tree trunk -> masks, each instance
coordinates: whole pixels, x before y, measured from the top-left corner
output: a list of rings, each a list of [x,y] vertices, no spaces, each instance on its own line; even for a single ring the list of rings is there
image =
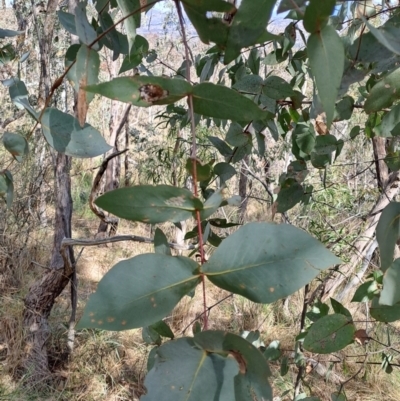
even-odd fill
[[[353,255],[350,261],[344,265],[340,267],[340,274],[337,276],[331,279],[326,283],[324,299],[335,296],[336,291],[346,280],[350,278],[359,265],[365,258],[375,238],[376,227],[383,210],[399,193],[400,185],[400,172],[392,172],[388,180],[388,183],[366,220],[366,226],[363,232],[358,237],[359,239],[353,244]]]
[[[387,154],[386,149],[386,138],[380,137],[373,137],[372,140],[373,149],[375,164],[377,179],[378,186],[381,192],[383,191],[387,184],[388,179],[389,175],[389,170],[384,160]]]
[[[54,152],[53,156],[54,170],[55,200],[55,214],[53,247],[49,267],[45,275],[31,286],[25,300],[25,307],[23,319],[23,324],[26,330],[26,339],[24,367],[27,371],[27,383],[35,387],[40,387],[50,380],[50,374],[48,362],[47,342],[50,336],[48,321],[50,313],[56,299],[70,281],[73,271],[64,265],[64,261],[60,253],[61,243],[64,237],[71,238],[72,201],[71,192],[70,167],[71,160],[68,156]],[[40,90],[40,96],[44,102],[50,91],[51,84],[50,69],[50,53],[58,0],[48,0],[47,11],[42,32],[38,29],[40,53],[41,58],[40,63],[41,69],[39,86]],[[69,258],[68,265],[73,267],[75,263],[72,247],[67,252]],[[70,7],[74,6],[75,0],[70,1]]]

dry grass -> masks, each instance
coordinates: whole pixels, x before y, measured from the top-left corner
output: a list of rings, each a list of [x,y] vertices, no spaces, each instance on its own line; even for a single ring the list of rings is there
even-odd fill
[[[106,332],[98,330],[83,330],[77,334],[74,354],[68,357],[66,342],[66,336],[70,311],[69,289],[65,290],[58,299],[50,318],[52,334],[48,344],[53,383],[46,392],[40,394],[28,393],[19,384],[17,367],[21,357],[22,344],[21,323],[24,296],[31,282],[42,273],[39,266],[32,267],[31,260],[41,261],[44,265],[50,239],[44,234],[39,232],[32,236],[32,243],[42,242],[42,246],[37,248],[36,255],[31,248],[20,253],[12,252],[15,269],[1,270],[0,359],[0,400],[83,400],[104,401],[136,400],[145,390],[142,385],[146,372],[147,356],[152,347],[143,342],[140,329],[121,332]],[[234,296],[207,283],[207,306],[222,302],[212,308],[209,315],[210,329],[221,329],[239,333],[244,330],[259,330],[265,345],[279,338],[282,349],[292,363],[291,357],[294,347],[294,339],[298,331],[303,298],[301,293],[293,294],[284,308],[281,301],[271,305],[255,304],[239,296]],[[79,291],[78,317],[81,314],[88,297],[95,289],[98,281],[118,261],[138,254],[152,251],[152,246],[133,243],[119,243],[104,247],[89,247],[84,250],[77,264]],[[384,373],[378,365],[369,365],[362,368],[357,377],[345,386],[348,399],[361,401],[396,400],[400,373],[396,370],[390,375]],[[203,311],[202,295],[199,287],[193,299],[185,296],[166,320],[177,336],[191,335],[192,323]],[[281,377],[279,363],[271,362],[272,377],[271,381],[276,395],[291,391],[283,400],[291,400],[298,368],[291,364],[287,376]],[[312,387],[314,396],[318,396],[324,401],[330,400],[330,394],[338,389],[338,384],[312,372],[305,377],[304,390]],[[361,365],[354,363],[354,359],[347,358],[345,363],[335,363],[331,371],[345,379],[349,378],[359,370]],[[97,229],[97,220],[74,221],[74,237],[92,237]],[[133,233],[145,236],[151,235],[148,226],[121,222],[119,233]],[[363,354],[362,346],[351,345],[336,356],[343,359],[347,355]],[[384,325],[375,325],[374,336],[384,341]],[[365,319],[363,311],[359,308],[351,310],[356,319]],[[165,225],[164,230],[172,240],[174,231]],[[397,344],[400,340],[393,328],[392,343]],[[320,357],[320,362],[329,366],[330,357]],[[10,238],[11,244],[18,249],[16,238]],[[263,213],[254,209],[251,214]],[[367,347],[378,347],[375,343]],[[316,357],[307,353],[305,357]],[[376,362],[381,357],[377,353]]]

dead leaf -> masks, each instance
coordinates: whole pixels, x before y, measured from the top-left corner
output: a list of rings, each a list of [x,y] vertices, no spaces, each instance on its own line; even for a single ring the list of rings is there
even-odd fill
[[[315,122],[315,128],[318,134],[321,135],[325,135],[329,134],[329,131],[325,122],[322,116],[323,115],[318,115]]]
[[[368,343],[370,338],[369,337],[365,329],[358,329],[354,334],[354,338],[356,343],[360,345],[364,345]]]

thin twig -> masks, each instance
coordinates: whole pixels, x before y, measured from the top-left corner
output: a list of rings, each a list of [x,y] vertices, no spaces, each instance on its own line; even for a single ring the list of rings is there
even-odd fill
[[[191,123],[192,145],[191,157],[192,159],[192,170],[193,182],[194,196],[198,198],[197,179],[197,163],[196,132],[194,112],[193,99],[192,94],[188,94],[188,104]],[[175,3],[178,15],[182,33],[182,39],[185,51],[186,71],[186,78],[188,82],[191,82],[190,71],[190,64],[189,49],[187,41],[183,15],[180,2],[175,0]],[[196,218],[197,224],[201,264],[205,264],[205,258],[203,237],[201,225],[200,211],[196,209]],[[205,276],[203,273],[201,276],[202,283],[203,299],[204,325],[204,329],[208,330],[208,318],[206,313],[207,309],[205,281]]]
[[[94,201],[95,201],[100,183],[103,175],[106,172],[109,161],[118,156],[128,151],[128,148],[120,151],[112,153],[112,154],[105,158],[100,167],[94,179],[92,186],[91,192],[89,198],[89,206],[93,213],[98,217],[105,223],[110,224],[115,224],[118,220],[115,218],[111,218],[106,216],[104,211],[95,205]]]

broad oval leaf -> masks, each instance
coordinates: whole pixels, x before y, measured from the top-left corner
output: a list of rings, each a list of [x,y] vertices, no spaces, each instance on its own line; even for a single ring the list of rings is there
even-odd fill
[[[392,265],[394,252],[396,242],[400,236],[400,202],[391,202],[386,206],[381,215],[376,230],[376,236],[380,251],[381,265],[381,270],[384,272]]]
[[[117,331],[141,327],[156,323],[167,315],[185,294],[195,288],[200,281],[200,275],[196,273],[197,263],[186,257],[175,257],[157,254],[142,254],[118,263],[101,279],[95,293],[91,295],[77,328],[96,328]]]
[[[147,76],[135,76],[133,77],[119,77],[107,82],[96,85],[87,86],[85,90],[89,92],[96,93],[106,97],[139,106],[144,107],[173,103],[190,94],[192,90],[192,86],[183,79],[172,79],[163,77]]]
[[[77,119],[70,115],[53,108],[47,108],[42,115],[41,122],[43,133],[49,145],[59,152],[71,156],[81,158],[89,158],[101,155],[111,149],[99,132],[95,128],[88,124],[81,127]]]
[[[296,180],[292,178],[288,178],[282,183],[276,200],[274,204],[278,213],[283,213],[293,208],[296,204],[300,203],[304,196],[304,190],[301,184],[299,184]]]
[[[365,103],[364,107],[365,113],[371,113],[379,111],[386,107],[390,107],[394,102],[396,100],[400,98],[400,68],[398,68],[382,78],[377,84],[373,86]]]
[[[235,176],[236,172],[235,168],[230,164],[223,162],[219,163],[214,166],[214,173],[219,176],[220,180],[221,180],[220,184],[221,186],[230,179]]]
[[[311,34],[307,42],[307,49],[312,73],[315,78],[318,94],[326,114],[327,122],[328,128],[333,120],[336,99],[338,95],[344,69],[344,47],[342,42],[335,29],[331,26],[327,25],[320,31]]]
[[[238,9],[233,18],[230,26],[229,27],[224,59],[224,64],[228,64],[240,55],[241,49],[258,43],[261,36],[265,33],[267,25],[271,16],[276,0],[260,0],[256,1],[252,0],[242,0]]]
[[[378,125],[374,131],[378,136],[386,137],[399,136],[400,134],[400,105],[396,105],[386,114],[384,116],[380,125]]]
[[[21,162],[23,158],[29,151],[29,147],[26,138],[19,134],[7,132],[3,136],[3,143],[5,147],[18,162]]]
[[[294,95],[295,93],[291,85],[281,78],[277,76],[270,76],[265,79],[263,90],[263,93],[269,97],[275,100],[285,99]]]
[[[193,89],[193,100],[194,110],[197,114],[201,114],[205,116],[236,121],[248,122],[254,120],[263,120],[269,117],[269,113],[260,109],[254,102],[232,89],[219,85],[217,85],[207,82],[196,85]]]
[[[326,354],[338,351],[344,348],[353,341],[355,331],[355,327],[350,318],[342,314],[334,314],[325,316],[313,323],[304,340],[303,346],[308,351],[322,354]]]
[[[304,15],[304,27],[308,32],[313,33],[317,32],[321,30],[326,26],[328,22],[329,16],[333,13],[336,1],[334,0],[327,0],[323,1],[317,0],[311,0],[306,8]]]
[[[194,343],[209,353],[227,353],[230,357],[234,358],[239,366],[239,372],[235,379],[235,400],[251,400],[255,399],[260,400],[272,400],[272,391],[268,379],[271,374],[267,361],[259,350],[246,339],[232,333],[220,331],[204,331],[194,336]]]
[[[201,40],[207,44],[211,42],[217,43],[220,47],[224,47],[226,44],[228,31],[229,27],[227,25],[221,18],[209,17],[208,12],[213,11],[233,14],[237,11],[234,5],[224,1],[218,0],[187,0],[183,2],[182,1],[185,12],[195,28]]]
[[[255,302],[264,303],[270,303],[289,295],[296,291],[311,281],[322,271],[341,261],[329,251],[318,241],[305,232],[290,225],[279,225],[264,223],[251,223],[242,227],[223,241],[206,264],[202,266],[202,270],[211,282],[223,289],[239,294]]]
[[[153,186],[149,185],[143,185],[141,186],[125,187],[108,192],[96,199],[96,205],[117,216],[128,220],[139,221],[150,224],[155,224],[168,221],[177,222],[190,218],[195,210],[202,210],[203,206],[200,200],[193,195],[189,190],[172,186],[164,185]]]
[[[267,362],[260,352],[246,340],[234,334],[220,331],[196,332],[194,338],[183,338],[165,344],[157,349],[154,366],[144,381],[149,393],[142,398],[145,401],[165,401],[176,400],[189,401],[218,400],[222,401],[241,400],[253,400],[254,396],[258,399],[272,400],[272,392],[268,380],[270,373]]]
[[[372,301],[370,309],[370,313],[372,317],[378,321],[384,322],[389,323],[387,322],[392,322],[400,320],[400,303],[391,306],[385,305],[381,305],[379,302],[379,298],[375,297]]]
[[[215,353],[210,353],[195,344],[194,339],[190,338],[181,338],[164,344],[155,351],[154,366],[146,376],[144,384],[148,391],[140,400],[145,401],[197,401],[212,400],[229,401],[237,399],[234,392],[235,384],[234,378],[238,375],[239,368],[235,359]]]
[[[400,302],[400,259],[396,259],[389,268],[385,271],[383,278],[383,289],[380,295],[379,303],[382,305],[393,305]]]

